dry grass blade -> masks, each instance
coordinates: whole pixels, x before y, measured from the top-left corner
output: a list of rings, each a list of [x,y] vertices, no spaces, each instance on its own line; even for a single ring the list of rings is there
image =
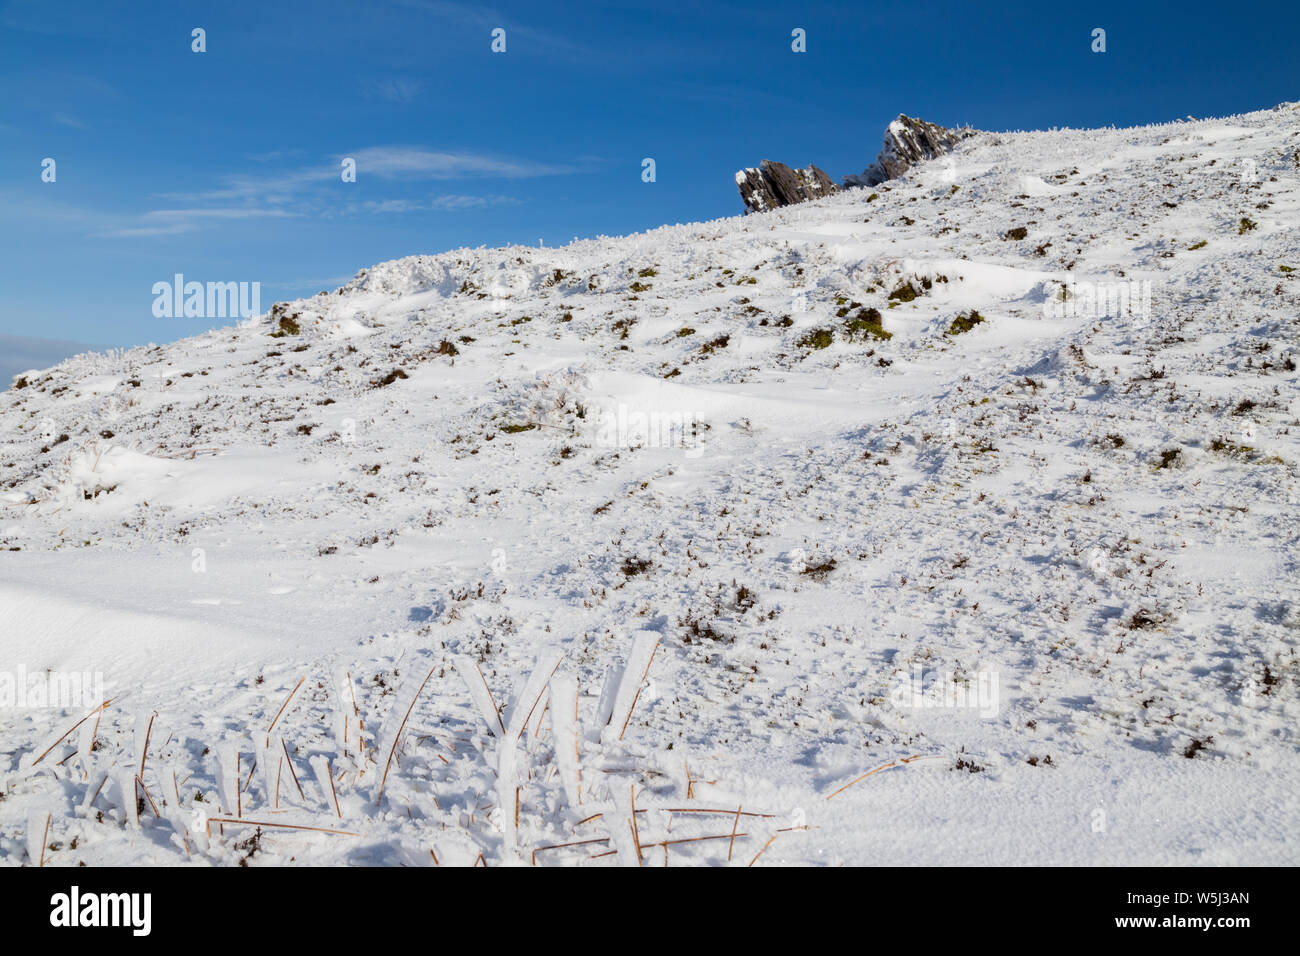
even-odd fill
[[[643,865],[643,859],[642,846],[639,834],[639,828],[637,824],[637,812],[635,804],[635,785],[630,785],[631,812],[629,825],[630,825],[637,855],[638,868]]]
[[[275,727],[305,681],[306,674],[304,675],[290,693],[280,708],[267,731],[266,742],[266,746],[270,746],[271,735]]]
[[[44,863],[44,857],[49,838],[49,833],[52,817],[52,813],[47,813],[46,819],[44,825],[43,830],[38,868],[43,867]]]
[[[341,810],[338,800],[337,791],[331,774],[330,778],[331,794],[335,806],[337,818],[342,819]],[[329,771],[332,775],[332,770]]]
[[[263,821],[257,821],[246,818],[214,817],[208,819],[207,824],[237,825],[300,830],[318,832],[356,837],[361,837],[359,833],[317,826]]]
[[[109,698],[89,712],[67,730],[33,761],[32,766],[38,764],[56,747],[88,719],[100,713],[114,702],[118,698]]]
[[[141,750],[141,760],[138,775],[142,782],[147,761],[148,749],[151,738],[153,726],[158,714],[154,713],[150,716],[146,730],[144,744]]]
[[[375,797],[376,804],[382,796],[395,754],[404,732],[405,727],[425,687],[439,666],[433,665],[419,685],[394,734],[388,746],[388,750]]]
[[[300,798],[305,799],[305,794],[297,776],[296,771],[287,751],[287,745],[282,737],[280,740],[285,760],[290,769],[292,778],[300,795]]]
[[[148,788],[141,777],[136,777],[135,783],[138,790],[143,793],[149,804],[155,817],[161,818],[161,814]]]
[[[454,665],[461,676],[472,699],[493,735],[505,739],[506,729],[495,701],[480,668],[476,662],[460,654],[454,661]]]
[[[826,797],[825,799],[829,800],[878,772],[894,767],[908,764],[919,758],[918,754],[911,757],[905,758],[887,763],[875,768],[847,783]]]
[[[751,834],[745,833],[713,835],[666,840],[646,845],[647,848],[654,847],[664,847],[689,843],[719,840],[727,840],[748,838]]]
[[[519,725],[514,739],[519,739],[522,735],[538,706],[549,688],[549,682],[559,668],[563,660],[563,654],[557,654],[548,671],[544,666],[548,662],[543,659],[539,660],[538,666],[529,678],[524,691],[531,699],[526,712],[521,709],[528,700],[522,697],[516,706],[523,716],[520,720],[515,714],[511,715],[511,729]]]
[[[351,698],[354,716],[360,717],[360,712],[356,700],[354,682],[352,677],[350,671],[345,671],[348,683],[348,687]]]
[[[342,819],[341,808],[339,804],[337,792],[329,758],[324,755],[316,755],[309,758],[308,762],[324,797],[331,802],[339,819]]]
[[[728,863],[732,860],[735,838],[741,816],[742,808],[738,807],[735,813],[732,832],[728,850]]]
[[[775,840],[778,834],[773,834],[750,862],[747,866],[752,867],[767,849]]]
[[[133,815],[134,821],[134,825],[137,830],[140,828],[140,805],[138,789],[139,783],[139,778],[131,774],[131,794],[129,798],[129,807],[125,808]],[[125,793],[125,788],[123,785],[123,798],[127,799]]]
[[[659,644],[659,640],[657,636],[647,658],[646,664],[639,679],[635,695],[628,709],[620,731],[618,740],[622,740],[634,711]]]
[[[532,856],[533,864],[536,865],[536,855],[540,852],[563,848],[587,845],[598,843],[607,843],[610,839],[608,836],[588,839],[557,844],[546,845],[537,847],[532,851]]]

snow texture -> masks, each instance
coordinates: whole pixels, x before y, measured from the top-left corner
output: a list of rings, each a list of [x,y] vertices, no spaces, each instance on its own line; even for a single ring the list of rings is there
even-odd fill
[[[0,654],[31,676],[99,672],[109,706],[80,699],[0,708],[0,860],[17,864],[86,864],[756,865],[791,864],[1294,864],[1300,861],[1297,742],[1300,235],[1300,107],[1141,128],[976,134],[901,178],[764,213],[545,248],[464,249],[376,264],[340,288],[168,345],[81,356],[19,378],[0,398]],[[136,726],[156,713],[147,748]]]

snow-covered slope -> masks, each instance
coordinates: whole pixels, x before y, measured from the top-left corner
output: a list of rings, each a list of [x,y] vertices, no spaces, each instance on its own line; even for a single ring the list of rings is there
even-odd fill
[[[56,743],[88,708],[1,708],[0,856],[13,863],[39,853],[48,815],[45,866],[126,862],[497,863],[745,863],[1300,862],[1297,846],[1298,419],[1296,359],[1300,298],[1300,106],[1257,113],[1138,129],[979,134],[899,180],[778,211],[549,248],[469,249],[378,264],[336,292],[277,306],[268,316],[165,346],[81,357],[19,379],[0,399],[0,651],[10,671],[100,672],[111,705]],[[1123,287],[1130,308],[1105,316],[1089,303]]]

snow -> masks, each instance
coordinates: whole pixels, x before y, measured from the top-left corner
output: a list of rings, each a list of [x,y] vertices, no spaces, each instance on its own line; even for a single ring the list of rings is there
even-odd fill
[[[979,134],[899,180],[765,213],[544,248],[467,249],[376,264],[336,291],[167,346],[79,356],[0,394],[0,657],[30,674],[99,671],[111,704],[79,726],[87,708],[0,709],[0,859],[34,863],[33,826],[50,818],[44,865],[109,864],[864,864],[1296,864],[1300,828],[1296,638],[1300,628],[1297,315],[1300,271],[1300,107],[1135,129]],[[1149,281],[1152,314],[1044,313],[1063,286]],[[846,325],[875,308],[888,339]],[[293,316],[301,332],[278,336],[278,316]],[[985,321],[949,335],[974,310]]]

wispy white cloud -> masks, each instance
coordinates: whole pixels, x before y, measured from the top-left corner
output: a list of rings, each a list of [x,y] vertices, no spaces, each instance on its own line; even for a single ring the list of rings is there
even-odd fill
[[[345,155],[355,160],[358,179],[375,176],[390,182],[486,178],[519,179],[572,174],[581,170],[582,166],[546,163],[465,151],[439,151],[403,146],[377,146],[364,148]],[[306,205],[298,211],[306,213],[320,204],[309,202],[320,187],[339,182],[344,154],[334,164],[306,167],[261,175],[240,174],[224,177],[219,188],[194,192],[155,194],[155,198],[198,205],[209,203],[236,203],[262,208]]]
[[[376,214],[391,213],[406,213],[424,211],[451,211],[467,209],[478,209],[494,206],[518,204],[519,200],[512,197],[500,195],[474,195],[452,194],[432,196],[420,199],[393,199],[362,202],[351,208],[357,211]]]
[[[299,149],[283,150],[278,149],[269,151],[256,153],[245,153],[244,157],[249,160],[254,162],[263,163],[276,161],[303,152]]]
[[[417,97],[423,88],[423,82],[417,79],[397,77],[391,77],[370,81],[369,86],[370,91],[385,99],[398,103],[408,103]]]
[[[82,226],[89,238],[132,239],[181,235],[221,223],[256,220],[396,214],[486,208],[520,201],[498,193],[476,195],[464,192],[418,196],[399,196],[354,202],[345,190],[341,202],[338,190],[341,164],[322,164],[260,174],[243,173],[222,178],[217,188],[187,192],[155,193],[153,198],[168,204],[135,214],[64,206],[51,201],[15,197],[15,204],[0,203],[0,221],[59,222]],[[487,180],[516,180],[573,174],[600,162],[590,157],[566,165],[466,151],[433,150],[407,146],[373,146],[347,154],[356,161],[358,179],[371,179],[395,186],[432,182]]]
[[[89,125],[78,119],[62,113],[56,113],[51,117],[55,123],[77,129],[84,130],[90,130]]]
[[[150,211],[139,217],[141,224],[116,228],[94,234],[94,238],[123,238],[157,236],[180,234],[196,230],[202,220],[235,220],[277,218],[294,218],[300,214],[278,209],[238,208],[192,208],[188,209],[166,209]]]
[[[370,174],[390,179],[433,179],[504,178],[513,179],[570,174],[579,171],[575,166],[542,163],[529,160],[508,159],[478,153],[439,151],[397,146],[368,147],[351,155],[356,159],[358,176]]]
[[[156,210],[144,215],[144,222],[130,223],[112,233],[117,236],[166,235],[188,230],[204,218],[252,218],[256,216],[298,216],[380,214],[480,208],[518,201],[498,194],[483,195],[455,194],[425,197],[401,197],[340,204],[337,195],[325,191],[339,184],[343,154],[335,162],[256,175],[242,174],[224,177],[218,188],[193,192],[155,194],[155,198],[185,205],[181,208]],[[345,155],[355,161],[358,181],[371,178],[394,184],[434,181],[507,179],[514,180],[574,174],[598,162],[590,157],[568,165],[466,151],[434,150],[418,147],[389,145],[364,148]]]
[[[288,211],[275,209],[237,208],[194,208],[190,209],[168,209],[151,211],[145,214],[145,218],[168,219],[239,219],[262,218],[283,218],[292,217],[297,214]]]
[[[222,202],[237,202],[278,204],[290,202],[307,188],[332,180],[338,181],[339,167],[315,167],[262,175],[241,174],[222,177],[220,188],[190,192],[172,192],[156,193],[154,198],[191,203]]]

